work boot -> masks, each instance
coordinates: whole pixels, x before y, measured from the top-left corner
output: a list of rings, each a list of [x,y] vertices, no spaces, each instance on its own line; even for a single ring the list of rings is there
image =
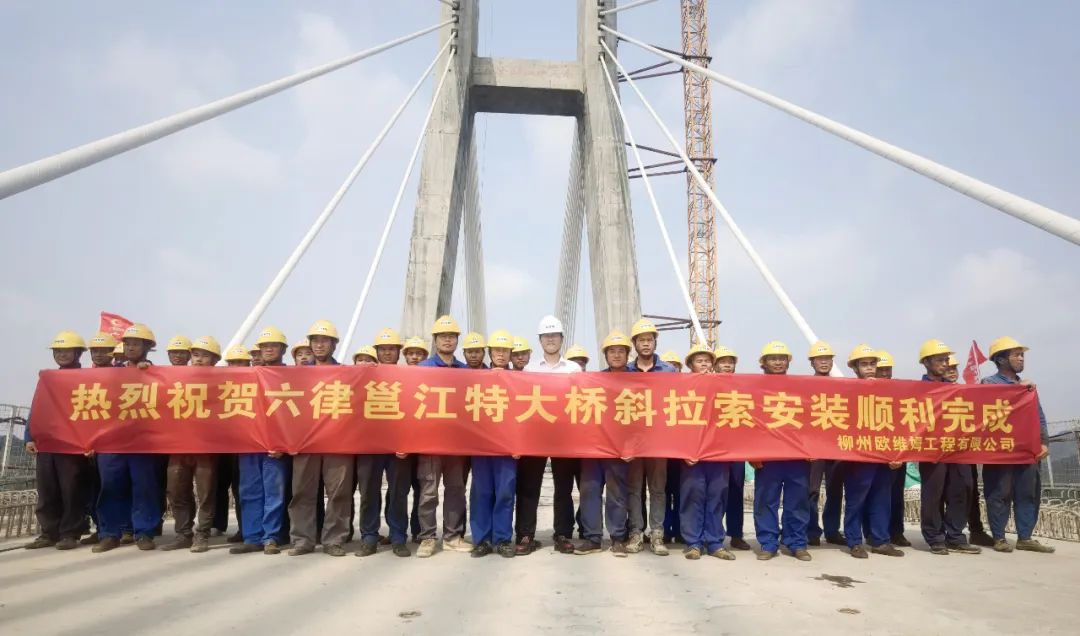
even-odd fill
[[[999,539],[995,541],[993,548],[995,552],[1009,553],[1013,552],[1013,546],[1005,539]]]
[[[177,535],[173,541],[162,546],[160,550],[167,551],[171,551],[179,549],[187,549],[192,547],[193,543],[193,539],[191,536]]]
[[[474,546],[469,555],[474,558],[480,558],[491,554],[494,550],[492,544],[487,541],[483,541]]]
[[[465,553],[471,553],[474,546],[463,538],[465,537],[455,537],[449,539],[443,538],[443,549],[453,551]]]
[[[777,551],[772,551],[760,550],[756,556],[757,560],[764,561],[771,560],[777,556]]]
[[[628,553],[637,553],[642,551],[644,546],[643,536],[641,532],[632,532],[626,542],[626,548]]]
[[[499,555],[505,558],[512,558],[516,555],[516,551],[514,546],[510,541],[506,541],[498,544],[496,549]]]
[[[329,556],[338,557],[346,556],[346,552],[343,546],[339,544],[330,544],[323,546],[323,553]]]
[[[280,548],[277,542],[273,540],[269,540],[263,547],[263,553],[267,555],[276,555],[281,552]]]
[[[871,547],[871,552],[877,554],[893,557],[902,557],[906,554],[894,546],[890,543],[886,543],[881,545]]]
[[[859,559],[867,559],[869,555],[862,544],[851,547],[849,552],[852,557]]]
[[[977,554],[981,553],[981,548],[974,546],[969,543],[964,543],[962,544],[947,544],[947,549],[951,552],[956,552],[964,554]]]
[[[845,536],[841,533],[831,533],[825,535],[825,540],[828,544],[844,546],[846,545],[846,540]]]
[[[203,553],[207,552],[209,548],[208,543],[208,535],[197,533],[194,537],[190,551],[193,553]]]
[[[624,558],[628,557],[628,553],[625,541],[613,540],[612,539],[611,548],[612,555],[618,558]]]
[[[96,545],[99,541],[99,535],[96,531],[81,539],[79,543],[83,545]]]
[[[940,544],[934,544],[930,545],[930,552],[935,555],[948,555],[949,553],[948,547],[942,543]]]
[[[978,546],[989,547],[993,547],[995,542],[993,538],[985,532],[972,532],[969,540],[971,544]]]
[[[416,555],[419,558],[427,558],[432,556],[436,549],[436,543],[435,539],[423,539],[421,542]]]
[[[120,546],[121,544],[120,540],[114,537],[107,537],[100,540],[98,544],[94,545],[92,548],[92,553],[104,553]]]
[[[119,541],[120,545],[130,545],[135,543],[135,539],[132,532],[123,532]]]
[[[392,544],[392,551],[395,556],[402,557],[409,557],[413,556],[406,544],[402,543]]]
[[[696,546],[688,546],[684,551],[684,557],[688,560],[698,560],[701,558],[702,554],[701,548]]]
[[[651,550],[655,555],[662,556],[668,556],[669,551],[664,542],[663,531],[654,531],[651,536],[650,546]]]
[[[243,538],[242,533],[239,529],[237,532],[227,537],[227,543],[243,543]]]
[[[750,551],[752,548],[749,543],[745,541],[742,537],[733,537],[731,540],[731,548],[738,550]]]
[[[735,555],[726,549],[721,546],[715,550],[709,552],[709,556],[710,556],[724,560],[734,560],[736,559]]]
[[[70,536],[68,537],[62,537],[55,545],[56,550],[70,550],[78,547],[79,543],[75,538]]]
[[[155,550],[156,546],[154,539],[148,535],[141,535],[136,540],[136,547],[142,551],[148,551]]]
[[[361,543],[360,547],[355,554],[355,556],[362,557],[370,556],[376,554],[377,550],[377,544],[369,543]]]
[[[801,548],[793,551],[793,556],[797,559],[801,561],[807,562],[813,560],[811,555],[805,548]]]
[[[534,538],[526,536],[520,539],[515,548],[517,555],[522,556],[530,554],[539,548],[540,544]]]
[[[40,549],[55,546],[57,542],[45,536],[40,536],[24,546],[24,549]]]
[[[263,546],[257,544],[243,543],[229,548],[229,554],[243,554],[259,552],[264,550]]]
[[[389,537],[380,534],[378,537],[378,545],[390,545],[391,543]]]
[[[299,556],[306,555],[310,554],[314,552],[314,546],[306,544],[301,544],[293,547],[288,553],[289,556]],[[230,553],[232,550],[230,548]]]
[[[1054,547],[1041,544],[1038,540],[1030,539],[1018,539],[1016,543],[1016,550],[1029,551],[1043,553],[1054,553],[1056,549]]]
[[[575,545],[569,538],[561,535],[555,536],[555,549],[559,552],[565,554],[573,554],[575,551]]]
[[[816,536],[812,537],[808,537],[808,546],[819,547],[821,544],[821,540],[820,536]]]
[[[901,532],[891,537],[891,543],[896,546],[901,547],[911,547],[911,543]]]
[[[586,539],[579,543],[573,550],[573,554],[578,555],[585,555],[602,552],[602,545],[600,542],[588,540]],[[629,546],[624,546],[627,550],[629,553]]]

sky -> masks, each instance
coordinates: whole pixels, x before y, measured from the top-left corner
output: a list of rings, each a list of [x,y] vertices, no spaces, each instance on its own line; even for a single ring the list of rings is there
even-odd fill
[[[101,310],[150,324],[161,342],[175,333],[228,340],[301,237],[438,49],[433,34],[253,105],[0,202],[5,265],[0,272],[0,327],[9,336],[0,373],[0,403],[29,404],[53,334],[66,328],[92,336]],[[722,86],[713,85],[717,193],[819,336],[843,355],[861,341],[894,353],[897,377],[919,377],[916,351],[923,340],[940,337],[959,351],[1007,333],[1030,345],[1027,376],[1037,383],[1049,420],[1080,417],[1073,365],[1080,354],[1080,249]],[[1078,4],[1074,2],[823,0],[714,0],[709,6],[712,69],[1072,216],[1080,215],[1080,144]],[[269,4],[254,12],[243,3],[115,2],[107,3],[16,2],[0,4],[0,39],[6,46],[0,81],[0,170],[5,170],[436,24],[441,6],[437,1],[312,0]],[[540,318],[553,310],[573,121],[563,118],[480,115],[477,122],[488,327],[531,337]],[[347,326],[434,88],[429,82],[404,115],[262,319],[297,340],[316,318]],[[796,352],[792,373],[809,373],[805,341],[726,228],[718,231],[720,340],[741,354],[740,371],[750,372],[765,341],[782,339]],[[479,54],[486,56],[568,60],[576,57],[576,1],[481,0]],[[631,184],[643,311],[685,316],[685,306],[640,179]],[[413,174],[358,327],[362,337],[399,322],[418,174]],[[619,15],[619,29],[668,49],[681,46],[678,1],[662,0]],[[671,175],[652,182],[686,275],[686,179]],[[678,137],[682,129],[682,80],[673,76],[645,81],[640,87]],[[630,125],[639,143],[662,147],[664,138],[632,94],[624,90]],[[596,355],[587,267],[583,266],[576,338]],[[631,69],[655,62],[649,54],[624,44],[619,55]],[[686,350],[688,333],[664,334],[660,349]],[[460,274],[453,312],[465,314]]]

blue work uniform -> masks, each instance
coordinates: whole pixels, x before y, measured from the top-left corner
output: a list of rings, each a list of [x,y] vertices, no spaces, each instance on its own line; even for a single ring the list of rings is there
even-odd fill
[[[733,539],[743,539],[744,511],[745,464],[744,460],[735,462],[729,462],[729,485],[727,495],[727,503],[724,511],[724,525],[727,535]]]
[[[513,539],[514,502],[516,494],[517,460],[510,456],[486,456],[479,455],[471,457],[472,473],[472,480],[470,492],[470,527],[473,543],[478,544],[486,541],[495,544],[510,543]]]
[[[579,500],[579,514],[582,534],[586,540],[597,543],[602,542],[602,532],[605,522],[612,541],[626,542],[629,518],[628,495],[629,470],[630,464],[620,458],[583,458],[580,463]],[[612,372],[609,367],[601,372]]]
[[[694,464],[681,466],[679,481],[679,526],[684,541],[688,548],[704,549],[708,554],[724,546],[725,533],[722,518],[727,508],[732,462],[710,461],[702,461]]]
[[[1041,490],[1040,461],[1029,464],[984,465],[983,470],[984,487],[987,504],[987,513],[991,534],[995,540],[1004,539],[1005,529],[1010,513],[1010,503],[1015,512],[1015,520],[1018,538],[1022,540],[1030,539],[1038,519],[1041,500]],[[1049,440],[1047,421],[1041,403],[1037,400],[1041,443],[1048,446]],[[982,379],[980,384],[1018,384],[1020,379],[1013,380],[999,373]]]
[[[848,547],[852,548],[862,544],[864,533],[869,540],[870,545],[876,547],[889,543],[891,538],[890,528],[892,471],[887,464],[880,463],[843,461],[845,474],[843,484],[843,490],[845,502],[844,515],[844,532]]]
[[[291,489],[291,457],[286,454],[276,459],[265,452],[238,454],[240,523],[244,544],[265,545],[271,541],[280,544],[288,543],[287,504],[287,494]],[[286,366],[280,364],[268,366]]]
[[[755,497],[753,507],[756,537],[764,552],[778,552],[780,542],[793,552],[807,547],[808,540],[807,533],[810,518],[809,499],[810,463],[806,460],[765,461],[755,474]],[[781,519],[779,511],[782,496],[783,500],[783,514]]]

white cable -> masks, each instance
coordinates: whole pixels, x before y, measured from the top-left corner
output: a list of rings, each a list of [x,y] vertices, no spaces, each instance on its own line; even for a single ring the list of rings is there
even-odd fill
[[[365,302],[382,256],[390,231],[401,203],[419,153],[425,139],[428,125],[438,103],[438,99],[449,73],[456,51],[452,51],[443,69],[429,108],[405,172],[398,189],[396,197],[386,222],[374,256],[340,350],[346,356],[352,340]]]
[[[288,258],[283,266],[251,310],[229,343],[229,347],[243,342],[272,301],[309,247],[335,210],[358,176],[419,90],[438,62],[454,41],[451,37],[431,62],[387,122],[319,215]]]
[[[438,2],[439,2],[450,7],[455,10],[456,10],[460,7],[459,6],[457,2],[453,2],[450,0],[438,0]]]
[[[733,218],[717,197],[714,191],[691,160],[637,86],[636,82],[630,78],[623,66],[611,51],[605,42],[601,40],[602,47],[627,80],[627,84],[631,87],[667,138],[672,147],[678,154],[701,188],[707,195],[741,246],[755,265],[760,273],[810,345],[817,341],[818,337],[752,245],[735,222]],[[842,373],[835,365],[831,373],[835,377],[842,377]]]
[[[213,102],[178,113],[0,173],[0,200],[19,193],[216,117],[372,56],[453,23],[453,19],[441,23],[332,62],[276,80]]]
[[[685,277],[680,267],[653,191],[647,171],[621,103],[614,84],[610,76],[610,69],[601,56],[600,61],[604,71],[604,76],[611,92],[611,96],[626,132],[626,137],[634,155],[664,242],[677,280],[685,302],[697,337],[698,342],[705,343],[707,339],[700,323],[698,313],[690,296]],[[607,55],[611,56],[610,50]]]
[[[634,8],[657,1],[655,0],[637,0],[637,1],[607,9],[599,11],[599,15],[604,16],[617,13],[626,10]]]
[[[602,25],[601,29],[692,71],[700,73],[721,84],[789,114],[944,185],[967,196],[1075,244],[1080,245],[1080,220],[1061,213],[1019,196],[986,183],[914,153],[903,149],[762,91],[660,50],[636,39]]]

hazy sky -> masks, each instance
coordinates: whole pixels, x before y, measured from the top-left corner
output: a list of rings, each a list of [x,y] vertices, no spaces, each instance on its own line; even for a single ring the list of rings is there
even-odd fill
[[[92,335],[102,309],[150,324],[161,341],[177,333],[228,338],[437,49],[430,36],[221,118],[0,203],[5,266],[0,274],[0,325],[8,336],[0,379],[0,402],[29,404],[38,370],[51,364],[47,343],[62,328]],[[973,337],[983,345],[1005,333],[1031,345],[1028,364],[1051,420],[1080,417],[1073,365],[1079,354],[1080,249],[717,85],[713,90],[718,193],[819,335],[844,353],[861,341],[893,351],[899,377],[918,377],[916,353],[921,341],[937,336],[965,353]],[[1080,4],[1066,0],[1025,3],[998,1],[714,0],[709,8],[714,69],[1075,217],[1080,210],[1080,116],[1078,87]],[[0,169],[6,169],[347,54],[438,22],[439,2],[338,1],[268,4],[140,2],[11,2],[0,5],[0,36],[6,54],[0,73]],[[572,121],[559,118],[480,116],[478,129],[489,328],[533,336],[538,319],[553,309]],[[429,85],[397,126],[261,322],[280,326],[294,340],[318,317],[346,327],[429,99]],[[801,336],[725,228],[719,238],[721,340],[743,354],[740,370],[750,371],[764,341],[783,339],[797,352],[794,372],[809,372]],[[575,0],[482,2],[481,55],[571,60],[576,55]],[[643,308],[647,313],[686,314],[640,180],[632,185]],[[360,324],[361,337],[399,322],[415,188],[415,174]],[[680,47],[678,1],[664,0],[621,15],[620,29],[669,48]],[[685,179],[677,175],[654,182],[685,271]],[[682,131],[682,81],[675,76],[647,81],[642,86],[673,130]],[[627,90],[631,124],[640,143],[662,145],[662,136]],[[579,304],[579,341],[595,354],[591,304],[586,294]],[[632,68],[654,62],[648,54],[626,45],[621,56]],[[661,349],[686,349],[686,334],[662,337]]]

